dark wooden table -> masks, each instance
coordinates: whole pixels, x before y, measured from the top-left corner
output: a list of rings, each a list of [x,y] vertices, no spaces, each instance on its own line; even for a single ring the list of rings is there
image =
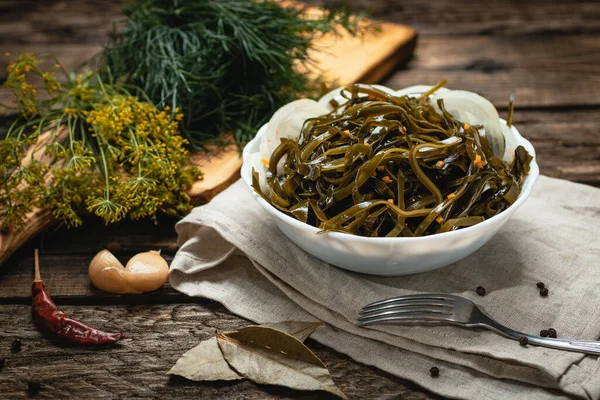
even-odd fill
[[[179,294],[167,285],[152,294],[129,296],[105,295],[91,287],[87,275],[88,263],[96,252],[114,242],[121,244],[117,255],[126,259],[137,252],[155,248],[172,253],[176,238],[173,219],[160,218],[158,226],[148,222],[129,222],[107,227],[95,221],[86,221],[82,229],[48,231],[18,252],[0,268],[0,357],[7,359],[0,375],[0,397],[14,399],[26,397],[28,380],[42,381],[41,398],[224,398],[239,399],[312,398],[324,396],[243,382],[229,383],[197,383],[166,377],[165,373],[183,352],[212,335],[215,329],[235,328],[248,323],[216,303]],[[593,1],[536,2],[499,0],[485,5],[467,0],[429,1],[414,0],[380,1],[357,0],[350,2],[380,18],[414,26],[420,34],[415,57],[407,66],[398,69],[385,83],[393,88],[448,79],[450,87],[476,91],[492,100],[504,115],[510,92],[517,94],[517,110],[514,123],[535,146],[542,173],[600,187],[600,3]],[[121,1],[86,2],[76,1],[6,1],[0,2],[0,50],[16,53],[25,50],[47,51],[56,54],[66,67],[76,66],[96,52],[110,30],[110,20],[119,14]],[[71,315],[108,330],[125,330],[131,338],[124,346],[99,351],[76,347],[59,347],[42,338],[32,324],[29,307],[33,247],[40,247],[44,278],[55,300]],[[350,398],[395,398],[419,399],[436,397],[411,383],[353,361],[309,339],[308,344],[328,365],[335,381]],[[12,353],[10,347],[15,338],[24,343],[21,352]]]

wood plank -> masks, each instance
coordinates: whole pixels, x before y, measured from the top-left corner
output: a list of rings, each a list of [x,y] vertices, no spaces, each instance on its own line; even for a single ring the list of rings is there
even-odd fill
[[[573,0],[540,2],[536,1],[517,2],[510,0],[501,0],[482,2],[469,0],[439,1],[406,0],[398,1],[348,0],[342,3],[348,4],[356,11],[365,11],[375,18],[405,24],[416,28],[420,36],[441,35],[505,35],[516,36],[537,34],[598,33],[600,29],[600,3],[593,0]],[[340,5],[340,0],[304,0],[312,4]]]
[[[600,135],[598,127],[600,123],[600,113],[595,110],[559,111],[525,111],[517,108],[514,117],[514,123],[522,135],[532,142],[536,150],[541,173],[550,176],[574,181],[600,187]],[[506,112],[502,112],[501,116],[505,117]]]
[[[87,217],[82,228],[69,229],[63,226],[55,230],[48,230],[29,243],[10,258],[0,269],[0,303],[30,303],[30,287],[32,279],[33,249],[39,247],[42,277],[52,295],[59,304],[84,302],[88,304],[99,304],[109,302],[114,304],[176,302],[192,302],[197,301],[175,291],[167,283],[159,290],[144,295],[113,295],[100,291],[91,285],[87,272],[90,261],[98,251],[108,248],[124,263],[136,253],[152,250],[160,250],[164,258],[170,263],[177,248],[177,236],[174,228],[177,218],[160,216],[155,224],[149,219],[138,221],[123,221],[117,224],[104,225],[100,220]]]
[[[30,307],[25,305],[0,305],[0,356],[6,359],[4,368],[0,373],[0,392],[3,398],[18,399],[27,398],[27,380],[39,380],[42,384],[40,396],[46,398],[159,398],[196,399],[200,398],[249,399],[332,398],[321,393],[299,392],[290,389],[253,384],[249,381],[196,383],[180,378],[169,378],[165,374],[183,353],[203,340],[212,337],[216,329],[229,330],[248,325],[248,321],[232,315],[221,305],[174,304],[169,305],[111,306],[92,307],[84,306],[63,306],[64,311],[76,318],[103,329],[126,332],[129,337],[113,348],[97,349],[56,345],[41,336],[32,324]],[[309,339],[306,343],[324,362],[331,372],[333,380],[351,398],[398,398],[416,400],[436,397],[413,384],[367,366],[360,364]],[[12,341],[18,338],[23,342],[21,353],[9,352]]]
[[[10,60],[4,53],[8,53],[12,55],[16,55],[27,52],[40,53],[46,53],[55,56],[67,71],[79,71],[84,63],[97,54],[102,50],[102,46],[97,44],[53,44],[41,46],[38,44],[21,44],[11,43],[2,45],[2,54],[0,54],[0,81],[4,81],[7,76],[6,68]],[[12,100],[12,96],[8,96],[7,92],[1,91],[0,103],[8,104],[8,99]]]
[[[434,84],[445,78],[449,88],[475,91],[487,98],[500,108],[506,108],[509,95],[516,92],[518,106],[522,108],[589,107],[600,107],[600,41],[596,35],[564,35],[560,36],[539,36],[516,39],[502,36],[477,36],[421,37],[414,58],[405,68],[400,68],[386,83],[389,87],[398,88],[419,84]]]
[[[417,84],[434,84],[445,78],[449,81],[447,87],[475,91],[490,99],[498,108],[506,108],[509,94],[513,92],[517,94],[518,107],[540,108],[547,107],[600,107],[600,41],[595,35],[568,35],[560,36],[514,38],[499,36],[473,36],[421,37],[415,55],[409,64],[398,69],[385,83],[390,87],[399,88]],[[78,45],[75,49],[69,45],[54,45],[48,48],[68,67],[75,67],[100,49],[95,45]],[[0,56],[0,79],[5,74],[6,58]],[[21,47],[16,45],[5,46],[7,51],[18,52]],[[5,102],[10,99],[5,92],[0,101]],[[24,47],[31,50],[35,47]]]
[[[144,304],[193,302],[198,301],[172,289],[168,282],[160,289],[147,294],[129,295],[115,295],[98,290],[91,284],[88,274],[88,266],[94,256],[95,252],[84,255],[40,255],[41,274],[48,291],[58,304]],[[14,262],[9,263],[0,270],[0,281],[2,285],[0,292],[0,303],[11,304],[25,304],[31,302],[31,283],[33,279],[33,257],[28,255],[16,257]],[[124,262],[136,253],[121,253],[117,257]],[[169,255],[163,255],[169,264],[173,257]]]
[[[159,215],[155,224],[151,219],[133,220],[125,220],[115,224],[105,225],[101,220],[88,216],[83,219],[83,229],[61,227],[57,229],[46,231],[30,244],[39,247],[42,255],[63,255],[67,254],[84,255],[92,255],[105,248],[110,248],[116,255],[133,254],[144,251],[152,250],[161,250],[163,254],[174,255],[177,243],[177,235],[174,227],[179,218]],[[28,251],[24,256],[31,256],[33,251]],[[86,231],[82,235],[82,229]]]
[[[378,33],[371,33],[359,38],[344,32],[339,36],[327,35],[316,39],[313,43],[314,49],[309,54],[316,66],[309,69],[314,76],[323,78],[327,82],[336,82],[336,86],[342,86],[358,82],[367,83],[378,83],[399,65],[411,58],[416,44],[417,36],[416,31],[408,26],[388,23],[380,23]]]
[[[200,204],[208,201],[235,181],[240,177],[240,169],[242,162],[241,151],[238,146],[230,136],[226,135],[231,143],[225,147],[216,145],[206,145],[206,151],[191,151],[190,156],[191,162],[199,168],[203,174],[202,179],[196,180],[188,192],[191,198],[192,204]]]
[[[78,44],[93,43],[97,45],[103,45],[113,28],[112,21],[121,16],[121,10],[124,0],[85,1],[71,0],[48,1],[24,0],[3,0],[0,4],[0,43],[4,44],[37,45],[42,44],[69,43]]]
[[[600,3],[592,0],[568,0],[557,2],[516,2],[509,0],[500,0],[483,4],[469,0],[443,1],[402,0],[402,2],[362,0],[346,0],[355,11],[365,11],[375,18],[408,25],[417,29],[422,36],[439,35],[497,35],[520,36],[538,34],[587,34],[600,32]],[[67,41],[71,43],[103,43],[111,30],[111,21],[119,16],[123,0],[111,0],[99,2],[70,0],[48,1],[22,0],[7,0],[0,3],[0,43],[58,43]],[[339,0],[303,1],[314,4],[339,5]],[[58,13],[64,17],[55,18]]]
[[[307,66],[310,73],[316,77],[322,78],[327,82],[334,82],[338,85],[345,85],[357,82],[370,83],[377,83],[395,69],[398,64],[406,62],[411,57],[416,44],[416,32],[408,26],[388,23],[381,23],[378,32],[369,33],[359,38],[355,37],[344,31],[337,36],[332,34],[315,38],[313,49],[310,53],[312,63]],[[11,42],[3,45],[2,51],[9,54],[20,54],[26,52],[51,54],[60,62],[67,71],[76,71],[84,68],[84,63],[101,52],[103,40],[96,43],[73,44],[67,40],[59,44],[38,42],[34,43],[27,43]],[[3,56],[0,60],[0,81],[6,80],[7,75],[6,68],[11,58]],[[10,92],[4,90],[0,95],[0,104],[10,104],[13,98]],[[312,14],[321,14],[320,10],[311,10]]]

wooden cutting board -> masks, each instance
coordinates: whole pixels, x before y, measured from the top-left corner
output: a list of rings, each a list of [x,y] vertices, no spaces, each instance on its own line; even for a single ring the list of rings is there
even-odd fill
[[[341,36],[328,35],[318,39],[315,44],[318,51],[314,51],[311,55],[316,64],[310,72],[316,75],[320,75],[328,82],[337,82],[337,86],[341,86],[354,83],[377,83],[387,76],[399,64],[407,61],[411,57],[416,44],[417,34],[415,30],[406,26],[389,23],[381,23],[379,32],[371,33],[362,38],[355,38],[346,33]],[[224,148],[213,147],[209,152],[196,152],[192,154],[192,161],[203,171],[203,178],[194,184],[189,192],[195,205],[209,200],[239,178],[239,173],[242,161],[239,148],[233,144]]]

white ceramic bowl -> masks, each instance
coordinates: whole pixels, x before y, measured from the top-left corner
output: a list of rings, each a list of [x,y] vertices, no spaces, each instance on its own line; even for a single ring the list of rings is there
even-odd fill
[[[259,151],[259,143],[267,127],[266,123],[258,132],[256,137],[244,147],[241,176],[256,200],[265,210],[283,233],[297,245],[309,253],[324,261],[347,270],[376,275],[404,275],[428,271],[449,265],[471,254],[480,248],[494,236],[528,197],[539,174],[539,168],[536,162],[535,151],[530,142],[523,138],[513,124],[512,130],[518,145],[522,145],[532,156],[530,172],[525,181],[517,201],[503,212],[478,224],[458,230],[416,238],[401,237],[387,238],[371,238],[335,232],[317,235],[319,229],[299,221],[279,211],[257,194],[252,187],[252,166],[248,155]]]

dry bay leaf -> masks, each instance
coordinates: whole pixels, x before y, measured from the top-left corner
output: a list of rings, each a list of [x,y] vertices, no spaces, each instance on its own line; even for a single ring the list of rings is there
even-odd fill
[[[318,327],[322,325],[322,322],[291,321],[283,321],[283,322],[258,325],[259,326],[271,328],[288,334],[296,338],[302,342],[304,342]]]
[[[218,345],[216,336],[207,340],[203,341],[197,346],[183,354],[167,374],[181,376],[190,380],[197,381],[234,380],[243,379],[243,377],[230,368],[228,364],[225,360]]]
[[[320,359],[298,339],[281,331],[269,327],[259,326],[250,326],[231,332],[217,333],[218,344],[227,363],[240,374],[257,383],[283,386],[298,390],[308,391],[323,390],[343,398],[346,398],[332,380],[328,371]]]
[[[218,345],[216,336],[202,342],[182,355],[167,374],[181,376],[187,379],[195,381],[236,380],[243,379],[243,377],[233,370],[225,360]],[[297,338],[298,340],[303,341],[322,323],[318,322],[292,321],[286,321],[282,322],[262,325],[287,333]]]

